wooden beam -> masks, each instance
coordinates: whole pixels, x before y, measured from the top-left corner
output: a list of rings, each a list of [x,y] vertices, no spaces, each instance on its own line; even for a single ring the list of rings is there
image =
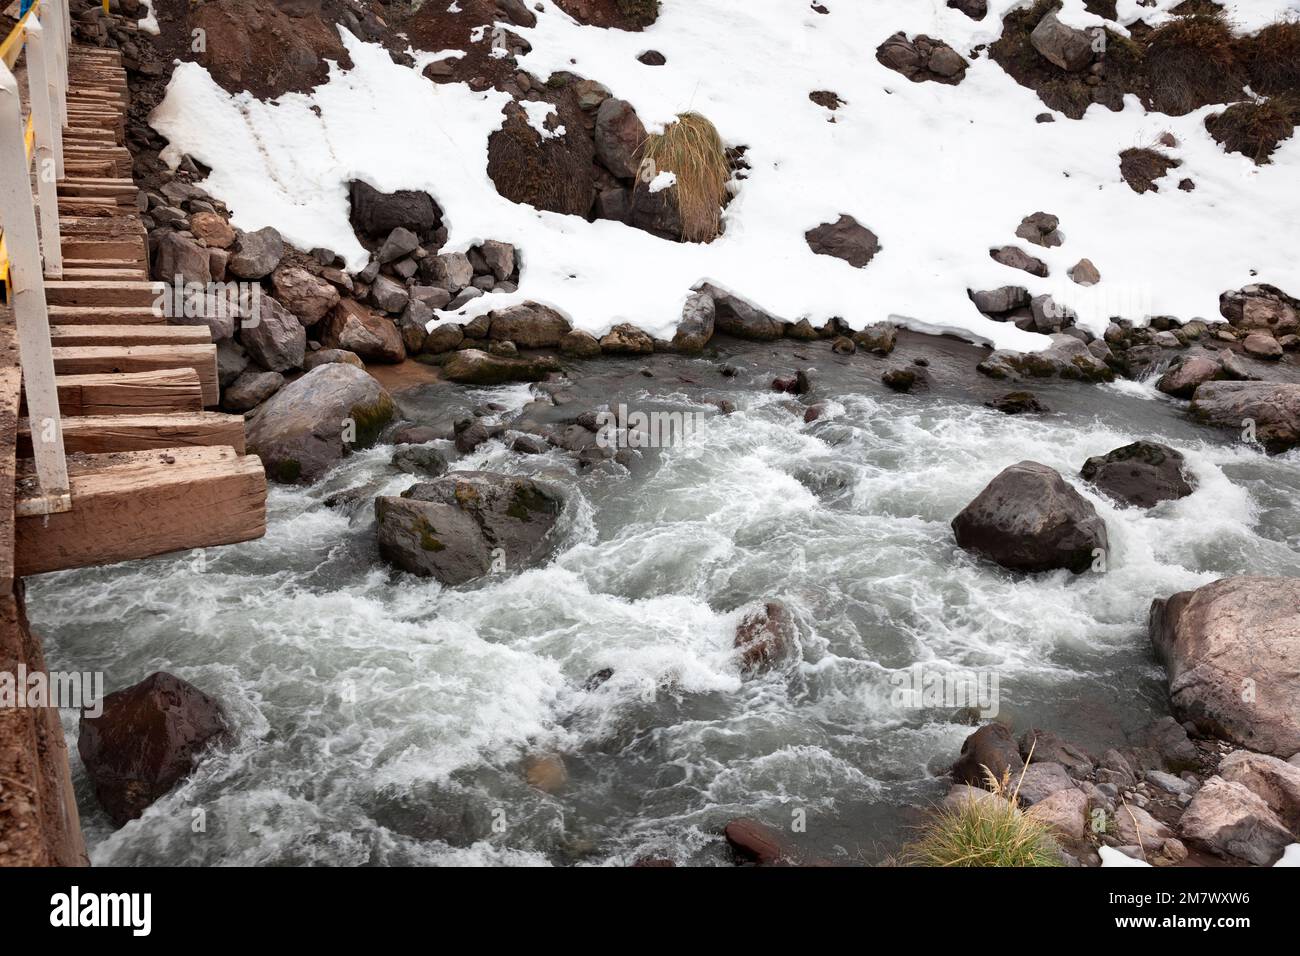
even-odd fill
[[[52,280],[45,283],[47,302],[51,305],[151,307],[165,288],[160,282],[156,284],[148,281],[122,281],[84,280],[58,281]]]
[[[130,347],[154,345],[212,345],[211,334],[207,325],[176,325],[142,324],[120,325],[51,325],[50,332],[52,346],[69,347],[93,346],[97,347],[116,346]]]
[[[241,454],[244,450],[244,421],[243,416],[209,412],[182,414],[144,415],[114,415],[71,417],[62,419],[63,438],[66,450],[96,454],[120,451],[134,451],[200,445],[229,446]],[[30,431],[27,419],[21,419],[18,432],[18,455],[23,456],[30,454]]]
[[[201,386],[197,373],[192,369],[170,369],[157,371],[55,376],[61,412],[65,416],[161,415],[173,412],[203,412],[203,398]]]
[[[63,326],[86,325],[166,324],[166,316],[148,307],[111,306],[49,306],[49,322]]]
[[[217,546],[255,539],[265,534],[266,476],[256,456],[237,456],[228,448],[213,448],[196,455],[193,449],[171,449],[138,456],[109,456],[103,463],[73,465],[71,480],[74,509],[63,514],[18,519],[16,532],[15,569],[19,576],[149,557],[192,548]]]
[[[55,371],[60,374],[88,374],[93,373],[146,371],[173,368],[193,368],[198,374],[203,388],[205,404],[214,406],[220,401],[215,344],[179,344],[169,345],[56,347],[52,349]]]

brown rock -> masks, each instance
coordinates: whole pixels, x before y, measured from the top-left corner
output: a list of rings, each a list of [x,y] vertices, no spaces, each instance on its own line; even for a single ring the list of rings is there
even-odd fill
[[[755,674],[768,670],[787,655],[797,638],[797,629],[792,615],[780,601],[767,602],[762,610],[753,611],[745,617],[737,628],[733,644],[740,652],[742,667],[747,674]]]
[[[197,212],[190,217],[189,227],[190,231],[196,238],[204,241],[208,246],[227,250],[235,241],[235,231],[223,217],[213,212]]]
[[[321,344],[327,347],[344,349],[354,352],[364,360],[380,362],[395,363],[403,361],[406,356],[404,344],[400,333],[395,324],[386,317],[375,313],[353,300],[344,299],[329,314],[321,335]]]

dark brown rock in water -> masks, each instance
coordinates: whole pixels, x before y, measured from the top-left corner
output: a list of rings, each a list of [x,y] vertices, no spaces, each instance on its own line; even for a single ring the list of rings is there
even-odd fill
[[[793,617],[782,602],[773,601],[767,603],[762,610],[757,610],[747,615],[737,628],[733,645],[740,651],[743,670],[748,674],[755,674],[767,670],[787,655],[797,635]]]
[[[895,392],[905,393],[910,392],[917,382],[918,376],[916,371],[912,369],[895,368],[886,371],[881,378],[882,383]]]
[[[1007,772],[1013,776],[1020,773],[1024,766],[1017,743],[1006,726],[999,723],[992,723],[979,728],[964,741],[959,759],[952,767],[951,774],[956,781],[977,787],[987,788],[989,782],[985,767],[1000,782]]]
[[[1194,489],[1183,473],[1184,458],[1181,453],[1165,445],[1147,441],[1139,441],[1114,450],[1105,455],[1088,458],[1081,471],[1081,476],[1113,499],[1132,506],[1149,508],[1162,501],[1178,499],[1191,494]]]
[[[96,797],[116,827],[140,816],[145,809],[190,773],[201,752],[227,730],[219,704],[184,680],[164,672],[156,672],[135,685],[105,696],[100,717],[81,716],[79,727],[78,752],[94,786]]]
[[[738,861],[760,865],[796,865],[799,858],[798,850],[779,831],[750,818],[739,818],[727,824],[723,834]]]
[[[1029,391],[1014,391],[984,404],[988,407],[1009,415],[1028,413],[1043,413],[1049,410]]]

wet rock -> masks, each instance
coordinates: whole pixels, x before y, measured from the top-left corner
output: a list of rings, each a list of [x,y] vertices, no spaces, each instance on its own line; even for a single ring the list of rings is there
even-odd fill
[[[855,218],[842,213],[834,223],[825,223],[807,231],[805,237],[810,249],[816,254],[840,258],[855,268],[864,268],[880,249],[879,240],[873,232],[860,224]]]
[[[266,295],[259,295],[256,318],[244,321],[240,334],[241,341],[251,358],[265,369],[280,372],[301,367],[304,359],[306,343],[306,331],[301,322],[275,299]]]
[[[545,454],[548,449],[547,443],[539,437],[531,435],[521,435],[514,439],[511,445],[511,450],[525,455]]]
[[[238,278],[250,280],[260,279],[271,274],[279,263],[284,253],[284,244],[278,231],[271,227],[265,227],[254,232],[248,232],[239,234],[227,263],[227,271]]]
[[[1206,423],[1239,431],[1253,426],[1254,438],[1270,452],[1277,453],[1300,444],[1300,384],[1225,381],[1205,383],[1199,386],[1194,394],[1190,410],[1195,417]]]
[[[580,330],[572,330],[564,335],[559,342],[559,349],[563,355],[573,358],[592,358],[601,355],[601,347],[599,341],[590,333]]]
[[[240,414],[250,411],[277,392],[284,384],[284,377],[277,372],[269,371],[249,370],[242,374],[222,392],[222,407],[231,413]]]
[[[1000,782],[1005,775],[1018,776],[1025,767],[1017,745],[1008,727],[999,723],[991,723],[981,727],[966,738],[962,746],[960,757],[951,770],[952,777],[960,783],[965,783],[973,787],[988,788],[988,774],[991,773]]]
[[[743,670],[748,676],[769,670],[789,654],[797,639],[797,630],[793,617],[785,605],[778,601],[766,602],[763,609],[750,612],[737,627],[733,644],[739,651]]]
[[[321,345],[351,351],[367,361],[394,363],[404,361],[406,353],[401,333],[392,321],[349,299],[343,299],[330,313],[321,332]]]
[[[1225,578],[1195,590],[1176,593],[1167,599],[1152,602],[1147,626],[1153,646],[1168,670],[1170,700],[1176,717],[1194,723],[1203,733],[1222,737],[1259,752],[1285,757],[1300,750],[1300,711],[1295,706],[1300,690],[1300,578],[1245,576]]]
[[[323,318],[340,300],[340,293],[331,283],[300,267],[281,266],[274,271],[272,278],[273,295],[305,326],[311,326]]]
[[[1199,843],[1218,855],[1238,858],[1258,866],[1271,866],[1295,839],[1265,801],[1242,784],[1214,776],[1208,779],[1193,797],[1179,823],[1184,839]]]
[[[436,477],[446,473],[448,465],[446,458],[436,449],[426,444],[410,444],[397,449],[390,461],[393,467],[406,474]]]
[[[1008,415],[1032,413],[1043,413],[1049,410],[1029,391],[1014,391],[984,404],[987,406]]]
[[[1038,211],[1023,218],[1015,233],[1017,237],[1025,239],[1030,242],[1045,247],[1054,247],[1062,244],[1063,238],[1058,229],[1059,223],[1058,217],[1049,213]]]
[[[350,451],[371,446],[397,410],[390,396],[368,373],[350,364],[334,363],[318,366],[284,387],[247,417],[245,429],[250,453],[259,455],[270,478],[283,483],[309,483],[319,478]]]
[[[603,101],[598,108],[593,136],[596,156],[605,167],[618,178],[631,179],[637,175],[640,151],[647,138],[647,132],[630,104],[621,99],[610,98]]]
[[[1060,21],[1053,12],[1048,12],[1030,34],[1030,43],[1039,54],[1057,67],[1070,72],[1080,71],[1088,67],[1094,58],[1093,39],[1087,31],[1068,26]]]
[[[559,371],[559,363],[549,356],[530,358],[504,358],[476,349],[466,349],[449,354],[442,367],[443,374],[450,380],[464,384],[481,385],[497,385],[519,381],[541,381],[550,373]]]
[[[857,348],[871,353],[878,356],[887,356],[894,350],[897,336],[897,329],[893,324],[886,322],[879,322],[868,326],[862,330],[853,334],[852,339]]]
[[[739,818],[728,823],[724,830],[724,837],[738,861],[764,866],[777,866],[798,865],[799,851],[781,832],[750,818]]]
[[[602,352],[609,354],[640,355],[651,354],[654,349],[653,341],[649,335],[635,326],[627,323],[614,326],[599,342]]]
[[[702,352],[713,336],[715,324],[715,306],[712,297],[702,292],[692,292],[687,298],[682,311],[682,315],[672,341],[674,350],[683,353],[692,354]]]
[[[1218,362],[1204,356],[1190,356],[1168,370],[1156,383],[1156,389],[1175,398],[1190,399],[1201,384],[1223,377],[1223,370]]]
[[[396,567],[421,576],[431,576],[447,585],[458,585],[494,571],[516,571],[534,564],[550,551],[549,535],[563,507],[562,497],[550,487],[527,478],[474,471],[458,472],[408,488],[400,497],[382,496],[375,500],[380,556]]]
[[[1002,379],[1022,377],[1041,378],[1059,377],[1063,379],[1096,382],[1113,380],[1116,374],[1082,342],[1071,335],[1061,333],[1051,335],[1052,345],[1042,351],[1025,353],[998,349],[977,365],[977,371],[996,379]]]
[[[894,368],[888,370],[881,376],[881,380],[884,385],[894,391],[902,393],[910,392],[917,383],[918,379],[918,372],[911,368]]]
[[[527,302],[490,313],[489,337],[494,340],[509,340],[521,348],[552,348],[558,346],[563,338],[571,329],[569,321],[552,309],[534,302]]]
[[[524,761],[524,777],[529,786],[545,793],[555,794],[564,789],[568,780],[568,773],[562,756],[558,754],[532,755]]]
[[[226,729],[220,705],[188,682],[165,672],[157,672],[132,686],[105,696],[100,717],[81,716],[79,723],[78,751],[93,786],[98,801],[118,828],[141,815],[145,809],[188,775],[205,749],[220,740]]]
[[[774,340],[783,337],[785,323],[745,301],[710,284],[706,284],[700,290],[711,297],[715,306],[715,327],[718,331],[741,338],[756,340]]]
[[[1091,504],[1066,483],[1054,469],[1036,462],[1022,461],[1003,470],[951,523],[959,546],[1015,571],[1035,572],[1065,568],[1077,574],[1091,569],[1099,551],[1103,557],[1108,547],[1106,526]]]
[[[1183,498],[1193,493],[1194,487],[1184,473],[1185,460],[1180,452],[1162,444],[1146,441],[1138,441],[1114,450],[1105,455],[1088,458],[1080,473],[1081,477],[1115,500],[1134,507],[1149,508],[1163,501]]]

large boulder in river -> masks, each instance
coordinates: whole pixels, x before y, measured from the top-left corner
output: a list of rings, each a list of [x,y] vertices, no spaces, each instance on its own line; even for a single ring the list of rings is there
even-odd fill
[[[735,631],[734,644],[740,654],[742,669],[748,675],[760,673],[771,668],[787,655],[797,639],[797,631],[793,617],[787,607],[780,601],[766,602],[763,608],[750,612],[741,622]]]
[[[83,712],[79,724],[78,751],[100,803],[116,827],[140,816],[146,808],[190,773],[201,752],[225,733],[226,727],[219,704],[186,681],[165,672],[156,672],[133,686],[111,693],[102,700],[102,714],[94,718]]]
[[[450,354],[444,362],[442,368],[443,375],[452,381],[464,384],[492,386],[513,382],[535,382],[560,369],[558,362],[551,356],[541,356],[529,358],[515,358],[495,355],[476,349],[464,349]]]
[[[332,309],[321,331],[321,344],[328,348],[342,349],[355,353],[363,359],[376,362],[397,363],[405,360],[406,352],[401,332],[393,321],[350,299],[343,299]]]
[[[706,284],[699,290],[711,297],[715,306],[715,327],[718,331],[741,338],[757,340],[774,340],[783,337],[786,323],[766,313],[744,300],[711,284]]]
[[[373,445],[383,427],[394,417],[396,408],[389,394],[365,371],[345,362],[320,365],[284,387],[255,410],[245,421],[249,451],[260,456],[269,477],[283,483],[311,483],[351,451]]]
[[[960,757],[950,771],[956,781],[975,787],[987,788],[989,783],[988,776],[990,772],[1000,782],[1005,775],[1018,775],[1025,768],[1017,742],[1007,727],[999,723],[991,723],[983,726],[967,737],[962,746]]]
[[[504,340],[513,342],[518,348],[552,348],[558,346],[561,340],[571,329],[569,321],[553,309],[530,301],[491,313],[489,331],[489,337],[493,340]]]
[[[1201,355],[1194,355],[1187,358],[1164,373],[1155,386],[1158,391],[1177,398],[1190,399],[1198,387],[1206,382],[1225,377],[1221,364],[1214,359]]]
[[[564,506],[561,496],[549,486],[523,477],[474,471],[454,473],[409,487],[400,497],[382,496],[375,500],[379,552],[384,559],[400,569],[423,576],[430,576],[447,585],[461,584],[493,571],[518,570],[534,564],[547,554],[551,544],[550,533]]]
[[[1278,453],[1300,444],[1300,384],[1238,381],[1221,381],[1202,384],[1195,391],[1190,408],[1193,415],[1203,422],[1244,432],[1252,429],[1255,439],[1271,452]]]
[[[1300,596],[1300,577],[1239,576],[1225,578],[1192,591],[1180,592],[1152,603],[1148,621],[1149,635],[1156,652],[1166,665],[1172,708],[1180,720],[1194,722],[1203,732],[1213,734],[1260,752],[1286,758],[1300,751]]]
[[[712,297],[703,292],[691,292],[683,307],[681,319],[674,334],[672,345],[674,350],[681,353],[692,354],[703,351],[714,334],[716,309]]]
[[[1162,501],[1178,499],[1192,494],[1195,489],[1184,473],[1184,459],[1181,453],[1165,445],[1148,441],[1138,441],[1111,451],[1105,455],[1089,457],[1081,471],[1081,477],[1115,500],[1136,507],[1149,508]]]
[[[1022,461],[1003,470],[952,522],[958,545],[1012,570],[1034,572],[1064,568],[1080,574],[1092,567],[1098,550],[1104,553],[1108,546],[1106,527],[1093,505],[1068,484],[1053,468],[1033,461]]]

